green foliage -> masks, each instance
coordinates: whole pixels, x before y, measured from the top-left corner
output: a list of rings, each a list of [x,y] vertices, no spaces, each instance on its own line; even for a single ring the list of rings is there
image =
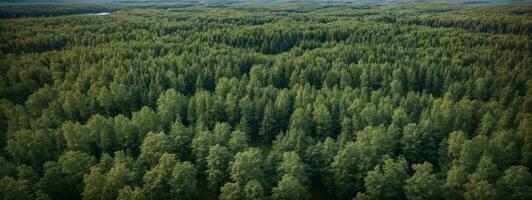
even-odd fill
[[[176,155],[180,160],[192,160],[192,155],[191,144],[193,139],[194,133],[188,128],[179,120],[176,120],[173,125],[172,123],[171,129],[168,135],[171,145],[170,144],[171,148]]]
[[[404,199],[404,193],[403,188],[407,182],[408,175],[407,172],[408,168],[407,163],[404,159],[395,160],[391,159],[385,159],[383,165],[377,165],[373,170],[368,172],[364,180],[367,196],[357,194],[357,199],[360,195],[360,198],[381,199]]]
[[[2,199],[13,199],[28,200],[32,199],[31,193],[30,193],[29,189],[29,185],[28,181],[20,180],[16,180],[11,177],[6,177],[1,178],[0,181],[0,190],[0,194],[2,197]]]
[[[138,159],[139,162],[149,168],[157,164],[159,160],[163,154],[171,152],[172,147],[167,135],[163,132],[155,133],[149,132],[145,138],[141,146],[141,152]]]
[[[334,188],[339,196],[350,196],[355,190],[351,188],[362,188],[363,179],[372,168],[381,162],[384,155],[392,155],[395,144],[394,137],[382,126],[376,128],[371,126],[366,128],[362,131],[358,132],[356,141],[346,144],[338,153],[331,164],[331,171],[334,175],[335,183]]]
[[[226,147],[220,146],[218,143],[217,145],[210,147],[208,156],[207,157],[207,170],[206,170],[208,185],[210,189],[216,191],[221,187],[223,183],[227,182],[229,178],[228,173],[229,162],[231,161],[232,155]]]
[[[333,125],[332,121],[332,117],[328,109],[325,105],[316,105],[314,109],[313,116],[314,122],[316,125],[316,136],[319,138],[324,138],[333,136],[333,131],[332,127]]]
[[[265,194],[264,188],[262,186],[259,181],[254,180],[250,180],[245,186],[243,191],[244,195],[244,199],[249,200],[261,200],[266,199]]]
[[[71,151],[67,151],[59,157],[57,162],[50,161],[44,164],[44,174],[38,184],[41,189],[53,199],[79,199],[83,189],[83,180],[84,176],[96,162],[94,157],[82,152]]]
[[[197,171],[195,167],[192,163],[188,162],[183,162],[181,163],[177,162],[173,170],[172,175],[170,182],[171,186],[171,190],[170,191],[173,197],[179,199],[191,199],[197,195],[197,183],[196,179]]]
[[[157,113],[162,124],[168,130],[169,126],[177,119],[181,120],[186,116],[185,114],[187,102],[185,96],[177,92],[173,89],[168,89],[165,93],[161,93],[157,101]]]
[[[84,182],[84,187],[82,195],[84,199],[116,199],[121,189],[133,183],[134,179],[134,173],[131,168],[131,164],[128,160],[132,158],[123,157],[123,154],[117,153],[113,161],[112,165],[109,170],[103,169],[99,166],[92,167],[89,173],[85,174],[83,182]]]
[[[236,130],[238,131],[233,131],[229,140],[227,143],[227,146],[232,154],[237,154],[235,153],[241,152],[248,148],[249,138],[247,134],[241,131],[240,131]]]
[[[163,153],[160,158],[159,163],[148,171],[145,174],[143,178],[144,182],[142,190],[142,195],[149,199],[171,199],[175,198],[182,199],[189,199],[194,197],[197,193],[196,168],[189,162],[177,162],[174,154]]]
[[[283,154],[282,161],[279,165],[278,170],[277,168],[278,173],[282,176],[286,175],[290,175],[296,178],[303,184],[307,184],[308,182],[308,177],[306,167],[299,156],[295,152],[291,151],[292,152],[286,152]]]
[[[413,176],[408,179],[406,185],[404,187],[407,199],[419,200],[426,199],[442,199],[440,187],[441,189],[441,184],[442,184],[436,175],[437,174],[433,174],[433,165],[427,162],[422,163],[424,164],[416,164],[411,167],[415,170]]]
[[[248,182],[251,180],[264,180],[264,176],[263,163],[262,155],[259,149],[251,148],[245,151],[237,153],[234,157],[234,161],[230,162],[230,176],[233,181],[237,183],[243,184]]]
[[[500,198],[505,198],[518,200],[525,199],[530,199],[532,196],[532,177],[530,173],[528,168],[521,166],[512,166],[505,171],[504,175],[500,177],[501,178],[497,181],[498,193]]]
[[[447,171],[447,175],[445,183],[443,187],[444,189],[444,193],[445,199],[451,200],[452,199],[464,199],[463,194],[465,190],[465,185],[467,181],[467,172],[466,172],[464,167],[460,165],[454,165]]]
[[[97,4],[0,4],[0,157],[0,199],[305,199],[530,199],[530,169],[532,165],[532,64],[531,19],[532,7],[529,3],[483,4],[386,3],[382,4],[344,3],[220,4],[185,2],[164,3],[152,1],[143,3]],[[83,15],[92,12],[112,12],[107,15]]]
[[[277,186],[272,189],[272,199],[279,200],[302,200],[309,199],[310,197],[308,191],[308,189],[300,180],[292,175],[288,174],[285,174],[278,183]]]
[[[222,200],[232,200],[243,199],[244,194],[243,193],[242,189],[239,184],[240,183],[228,182],[220,189],[221,192],[219,198]]]
[[[44,163],[48,160],[51,160],[55,158],[57,154],[57,149],[54,133],[42,130],[37,130],[34,132],[30,130],[21,130],[14,134],[14,138],[8,140],[7,145],[7,150],[18,162],[32,165],[35,169],[41,168]]]

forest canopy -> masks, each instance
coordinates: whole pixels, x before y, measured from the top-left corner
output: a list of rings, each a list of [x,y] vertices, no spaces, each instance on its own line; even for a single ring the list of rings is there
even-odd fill
[[[353,3],[282,3],[276,4],[146,3],[142,4],[0,4],[0,199],[118,200],[171,199],[271,200],[339,199],[373,200],[382,199],[443,199],[447,200],[532,199],[532,4],[466,4],[420,3],[367,4]]]

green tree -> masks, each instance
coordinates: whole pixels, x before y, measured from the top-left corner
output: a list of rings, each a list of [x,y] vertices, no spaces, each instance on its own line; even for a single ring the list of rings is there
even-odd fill
[[[463,145],[466,141],[467,140],[464,133],[461,131],[455,131],[450,133],[448,138],[447,141],[447,156],[450,160],[454,160],[459,159],[460,155],[462,151]]]
[[[264,109],[263,119],[262,120],[260,128],[259,133],[263,139],[266,143],[270,143],[273,137],[277,134],[278,130],[278,125],[276,119],[276,113],[275,113],[273,104],[270,100],[266,105]]]
[[[505,169],[511,166],[519,163],[519,157],[520,151],[519,146],[519,142],[514,131],[498,131],[494,132],[490,141],[489,148],[488,152],[490,152],[494,163],[499,167]]]
[[[118,148],[123,150],[127,150],[131,152],[138,153],[142,141],[140,138],[141,136],[139,131],[136,126],[132,122],[132,121],[125,116],[121,114],[114,117],[114,131],[116,135],[116,141]]]
[[[141,152],[139,156],[138,160],[141,164],[147,168],[149,168],[156,165],[163,154],[172,152],[172,147],[167,135],[163,132],[155,133],[152,132],[148,133],[143,142],[141,148]]]
[[[197,194],[197,182],[196,178],[197,174],[197,170],[193,164],[189,162],[177,162],[174,167],[172,173],[170,181],[170,192],[174,199],[179,199],[183,200],[188,199],[193,199]]]
[[[114,103],[112,94],[108,88],[106,87],[101,87],[98,92],[96,99],[97,99],[98,103],[103,110],[107,113],[114,113]]]
[[[309,170],[313,173],[317,175],[323,186],[332,185],[333,181],[332,177],[333,175],[330,171],[330,167],[335,155],[337,154],[338,149],[338,145],[333,139],[328,137],[323,142],[321,141],[317,142],[315,145],[311,146],[307,149],[306,155],[305,157],[309,158]]]
[[[397,108],[396,110],[395,108],[392,118],[392,124],[393,124],[402,129],[404,127],[411,122],[406,112],[403,108]]]
[[[265,194],[264,188],[262,186],[259,181],[255,180],[250,180],[244,187],[243,191],[244,199],[249,200],[261,200],[266,199]]]
[[[237,130],[232,132],[231,137],[227,143],[228,150],[233,154],[233,155],[239,152],[241,152],[248,148],[249,144],[248,146],[249,139],[247,134],[241,131]]]
[[[479,163],[476,171],[468,177],[469,179],[468,183],[465,186],[464,198],[467,200],[482,199],[497,199],[497,194],[495,189],[492,184],[497,176],[498,171],[496,166],[492,163],[491,158],[487,156],[483,156]]]
[[[362,188],[363,179],[369,171],[373,168],[380,162],[384,155],[392,155],[394,149],[396,145],[394,141],[394,136],[388,133],[383,125],[377,128],[369,126],[362,131],[358,132],[356,141],[347,143],[337,154],[331,164],[331,172],[334,178],[334,183],[333,187],[339,197],[353,196],[355,191],[363,189]]]
[[[464,193],[465,200],[490,200],[497,199],[497,195],[495,190],[492,185],[485,180],[481,180],[477,182],[471,182],[466,185],[466,190]]]
[[[333,129],[332,125],[333,125],[332,121],[333,121],[332,117],[326,105],[320,104],[321,105],[317,105],[314,107],[313,118],[314,122],[316,126],[316,136],[319,138],[333,137]]]
[[[287,174],[285,174],[278,183],[277,186],[272,189],[272,199],[277,200],[302,200],[309,199],[310,197],[308,190],[308,188],[295,177],[291,175]]]
[[[133,183],[134,179],[134,174],[131,169],[133,164],[133,159],[125,156],[122,152],[116,152],[114,160],[109,157],[103,158],[105,157],[100,158],[100,164],[91,168],[89,173],[85,174],[83,182],[84,182],[84,187],[82,195],[84,199],[116,199],[121,189]],[[111,163],[106,163],[108,159]],[[112,166],[105,166],[110,165]]]
[[[244,194],[241,187],[239,183],[229,182],[228,181],[220,190],[219,200],[239,200],[244,198]]]
[[[89,173],[84,175],[84,188],[82,194],[81,194],[84,200],[90,200],[103,199],[102,197],[103,191],[103,187],[101,183],[100,182],[105,179],[104,173],[103,175],[98,167],[92,167]]]
[[[445,199],[449,200],[456,199],[464,199],[463,194],[465,189],[465,185],[467,182],[467,175],[468,175],[463,166],[459,165],[454,165],[447,171],[447,175],[446,180],[443,186],[444,195]]]
[[[205,130],[197,130],[191,144],[192,153],[194,154],[195,158],[195,164],[197,168],[198,166],[199,171],[203,171],[206,167],[207,163],[206,158],[208,155],[210,146],[215,145],[216,143],[215,139],[209,131]]]
[[[159,163],[145,173],[143,179],[144,183],[142,188],[142,192],[145,197],[149,199],[171,199],[172,195],[171,191],[174,167],[175,167],[176,163],[175,155],[166,153],[164,153],[160,156]]]
[[[98,142],[97,143],[101,153],[110,153],[114,152],[115,148],[116,139],[115,138],[114,126],[114,122],[111,118],[106,118],[100,115],[92,115],[86,125],[90,132],[91,131],[90,135],[94,136],[98,138]]]
[[[307,184],[309,180],[308,177],[307,173],[306,166],[301,159],[298,154],[292,151],[288,152],[285,152],[283,155],[282,161],[279,165],[277,172],[280,176],[281,177],[285,175],[290,175],[297,178],[302,184]]]
[[[279,130],[286,130],[288,127],[288,125],[290,114],[292,110],[292,102],[290,94],[288,90],[286,89],[282,89],[284,90],[279,91],[274,103],[274,110],[276,114],[276,120],[274,121],[278,122]]]
[[[414,171],[413,176],[408,179],[404,188],[406,195],[407,199],[417,200],[430,199],[441,199],[441,192],[440,188],[441,184],[440,181],[435,174],[432,173],[432,164],[428,163],[427,161],[422,164],[414,164],[412,167]]]
[[[239,126],[242,131],[250,135],[254,138],[253,136],[256,132],[257,125],[258,125],[256,113],[253,102],[249,96],[245,96],[244,98],[240,99],[239,105],[240,103],[241,118]]]
[[[181,160],[193,160],[191,145],[194,135],[193,131],[192,131],[188,128],[184,126],[180,120],[176,120],[172,126],[168,136],[169,140],[170,140],[171,146],[177,157]]]
[[[208,185],[211,190],[216,191],[226,182],[227,182],[229,178],[228,173],[229,162],[231,161],[232,155],[226,147],[220,146],[218,143],[217,145],[210,147],[208,156],[207,157],[207,168],[206,172]]]
[[[16,132],[13,137],[8,140],[6,148],[7,150],[14,159],[19,162],[29,164],[36,169],[41,168],[45,161],[54,159],[57,154],[55,137],[52,133],[47,131],[41,130],[32,131],[24,129]]]
[[[407,172],[408,168],[407,162],[403,159],[396,160],[390,159],[385,159],[383,166],[379,165],[375,167],[371,172],[370,170],[364,180],[366,192],[371,198],[376,199],[404,199],[404,192],[403,188],[406,183],[408,176]]]
[[[46,162],[44,168],[44,174],[39,183],[40,188],[53,199],[80,199],[80,196],[83,190],[83,182],[84,174],[88,172],[90,168],[94,165],[96,161],[94,157],[82,152],[71,151],[67,151],[59,157],[58,162]]]
[[[144,138],[148,132],[152,131],[155,132],[161,131],[161,124],[158,116],[154,111],[147,107],[142,107],[142,109],[141,110],[137,112],[133,112],[132,115],[131,120],[134,126],[138,129],[139,135],[137,143],[138,147],[143,142]]]
[[[142,189],[138,187],[132,188],[130,186],[126,186],[120,190],[118,195],[117,200],[143,200],[147,198],[147,197],[144,196]]]
[[[231,137],[231,126],[227,123],[223,122],[225,123],[216,123],[214,128],[212,132],[212,136],[215,144],[226,144]]]
[[[66,149],[74,151],[81,151],[87,153],[94,154],[92,155],[97,155],[99,151],[97,146],[98,140],[98,135],[92,135],[96,132],[91,132],[89,128],[78,123],[68,121],[63,124],[61,128],[66,144]]]
[[[260,181],[265,179],[263,166],[263,162],[261,152],[257,148],[251,148],[245,151],[237,153],[234,157],[234,161],[230,162],[230,176],[233,181],[237,183],[244,184],[251,180],[256,180]]]
[[[401,142],[402,150],[407,160],[411,163],[421,163],[425,161],[433,161],[437,156],[438,151],[439,147],[435,134],[415,124],[412,123],[405,126],[403,132],[403,136]]]
[[[127,165],[127,163],[119,161],[115,157],[115,163],[111,169],[107,173],[105,177],[105,186],[102,193],[103,195],[103,199],[116,199],[118,195],[120,189],[128,185],[133,183],[134,174]]]
[[[232,126],[236,126],[240,121],[241,117],[240,119],[239,101],[238,97],[232,94],[227,94],[227,96],[225,102],[225,111],[228,121]]]
[[[499,198],[503,198],[515,200],[523,200],[532,198],[532,176],[529,171],[529,169],[523,166],[512,166],[506,170],[503,176],[498,179],[497,184],[497,191]]]
[[[169,89],[165,92],[160,94],[157,100],[157,114],[164,128],[168,130],[173,123],[178,119],[180,120],[184,118],[187,104],[187,100],[185,96],[180,93],[178,93],[173,89]]]
[[[23,200],[29,200],[34,199],[30,191],[30,186],[28,181],[24,180],[15,180],[14,178],[7,176],[6,176],[0,179],[0,197],[2,197],[2,199],[9,200],[16,200],[14,199]]]
[[[312,133],[312,121],[311,114],[306,111],[305,109],[299,108],[292,113],[292,114],[290,118],[290,124],[289,129],[292,130],[300,130],[308,134]]]

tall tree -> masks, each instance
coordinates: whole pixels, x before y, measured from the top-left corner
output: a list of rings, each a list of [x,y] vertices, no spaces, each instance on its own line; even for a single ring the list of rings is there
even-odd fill
[[[229,162],[231,161],[232,155],[226,147],[217,144],[217,145],[210,147],[208,156],[207,157],[207,168],[206,172],[208,185],[210,190],[217,191],[225,183],[229,180],[228,172]]]
[[[267,143],[271,142],[272,138],[277,134],[278,129],[278,125],[276,119],[276,114],[272,103],[271,101],[266,104],[266,105],[264,109],[264,112],[260,128],[259,133],[265,142]]]
[[[101,153],[110,153],[114,152],[115,148],[116,140],[114,129],[114,122],[111,118],[106,118],[100,115],[92,115],[86,125],[90,132],[91,131],[90,135],[92,135],[98,138],[98,142],[97,143]]]
[[[173,151],[180,160],[193,160],[191,145],[194,136],[194,132],[187,127],[185,127],[179,119],[174,122],[168,135],[168,139],[170,140],[171,146]]]
[[[178,119],[182,120],[185,116],[185,112],[187,104],[186,97],[180,93],[178,93],[173,89],[169,89],[165,92],[160,94],[157,100],[157,114],[164,128],[168,130],[173,123]]]
[[[321,105],[316,105],[314,108],[313,116],[314,122],[316,126],[316,136],[319,138],[323,138],[335,136],[333,134],[333,129],[332,125],[333,125],[332,121],[333,121],[332,117],[326,105],[320,104]]]

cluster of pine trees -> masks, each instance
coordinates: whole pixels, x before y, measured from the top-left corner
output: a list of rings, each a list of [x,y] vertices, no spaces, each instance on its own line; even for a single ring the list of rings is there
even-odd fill
[[[105,16],[78,15],[47,17],[9,18],[0,20],[0,176],[0,199],[86,199],[136,199],[208,199],[208,194],[223,200],[297,200],[326,198],[331,199],[446,199],[451,200],[532,199],[532,5],[463,6],[436,4],[343,5],[339,6],[313,4],[243,5],[178,4],[170,7],[127,7]]]

